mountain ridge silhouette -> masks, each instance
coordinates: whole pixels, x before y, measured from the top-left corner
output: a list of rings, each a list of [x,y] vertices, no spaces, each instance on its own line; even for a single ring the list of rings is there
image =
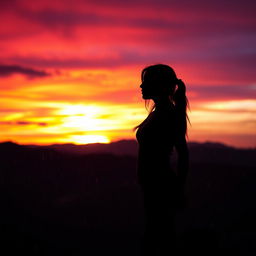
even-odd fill
[[[26,145],[18,144],[12,141],[8,141],[0,143],[0,149],[7,150],[12,150],[19,151],[23,149],[28,150],[52,150],[60,153],[76,155],[99,154],[112,154],[118,156],[130,156],[137,157],[138,143],[134,140],[120,140],[109,144],[99,143],[86,144],[78,145],[70,143],[60,144],[40,145],[36,145],[32,144]],[[190,152],[190,161],[194,162],[207,163],[226,163],[236,165],[256,166],[256,148],[238,148],[226,145],[222,143],[216,142],[210,142],[208,141],[203,143],[195,142],[189,142],[188,145]],[[175,159],[175,150],[173,158]]]

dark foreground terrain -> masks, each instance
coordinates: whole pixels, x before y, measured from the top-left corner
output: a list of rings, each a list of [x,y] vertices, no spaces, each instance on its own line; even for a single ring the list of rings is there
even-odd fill
[[[8,142],[0,144],[0,190],[1,208],[0,215],[1,255],[86,255],[90,256],[103,255],[128,255],[139,256],[139,250],[140,238],[143,232],[143,213],[141,193],[136,181],[136,154],[137,146],[134,141],[122,141],[108,146],[104,145],[77,146],[71,145],[54,145],[47,147],[23,146]],[[234,255],[256,255],[256,206],[255,202],[256,192],[256,149],[243,150],[231,148],[221,144],[209,143],[202,144],[190,143],[191,165],[186,190],[187,206],[177,214],[176,228],[178,233],[180,253],[185,255],[192,253],[198,255],[217,255],[222,252]]]

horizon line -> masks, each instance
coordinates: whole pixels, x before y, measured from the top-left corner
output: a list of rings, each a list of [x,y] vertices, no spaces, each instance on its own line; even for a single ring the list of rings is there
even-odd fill
[[[13,141],[14,140],[10,140],[0,141],[0,144],[9,143],[10,143],[22,146],[33,146],[44,147],[56,145],[68,145],[79,146],[98,145],[108,145],[124,141],[132,141],[137,142],[136,139],[119,139],[121,140],[117,140],[109,142],[100,142],[90,143],[78,144],[73,142],[61,143],[55,142],[57,143],[45,144],[35,144],[31,143],[25,144]],[[256,150],[256,146],[252,147],[244,147],[240,146],[240,147],[233,145],[232,145],[217,141],[216,141],[207,140],[202,142],[200,141],[189,141],[186,143],[191,144],[195,143],[198,144],[216,144],[231,148],[237,149],[250,150]]]

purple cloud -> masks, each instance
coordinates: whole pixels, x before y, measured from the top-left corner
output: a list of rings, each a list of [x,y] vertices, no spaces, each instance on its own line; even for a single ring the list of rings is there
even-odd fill
[[[28,68],[17,65],[2,65],[4,64],[0,65],[0,77],[11,76],[9,75],[16,74],[21,74],[26,76],[30,78],[43,77],[51,76],[50,75],[50,74],[42,70],[37,70],[32,68]]]
[[[231,85],[213,86],[215,85],[207,86],[196,86],[191,85],[191,87],[187,86],[188,95],[190,99],[195,100],[193,99],[198,99],[204,101],[226,100],[245,99],[255,99],[256,97],[256,91],[254,86],[244,85]]]

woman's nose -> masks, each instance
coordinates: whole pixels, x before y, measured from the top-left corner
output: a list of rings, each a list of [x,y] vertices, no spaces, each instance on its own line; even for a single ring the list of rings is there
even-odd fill
[[[141,89],[143,86],[143,82],[140,86]]]

